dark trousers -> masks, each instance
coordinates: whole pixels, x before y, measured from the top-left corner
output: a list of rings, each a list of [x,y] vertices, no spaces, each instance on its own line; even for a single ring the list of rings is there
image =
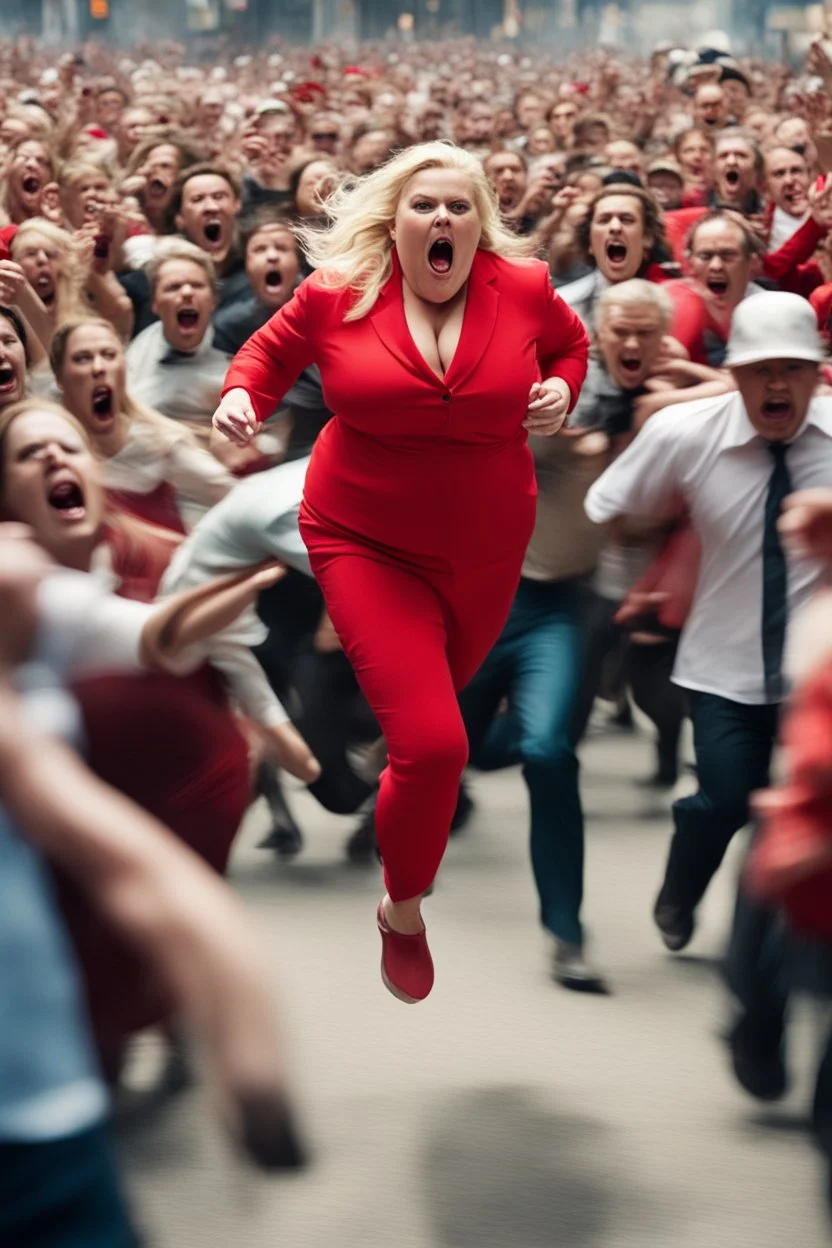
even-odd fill
[[[578,780],[578,763],[572,742],[571,728],[582,663],[582,641],[579,617],[581,587],[574,581],[548,583],[522,580],[502,636],[459,699],[474,765],[487,771],[521,763],[531,802],[531,857],[543,925],[563,941],[582,943],[580,912],[583,887],[584,831]],[[509,697],[508,713],[496,715],[502,698]]]
[[[632,644],[625,632],[615,624],[613,619],[621,603],[590,591],[584,597],[581,612],[581,624],[585,634],[585,658],[574,718],[574,740],[579,743],[583,737],[596,699],[602,686],[605,670],[612,660],[620,671],[620,680],[629,684],[635,703],[657,728],[657,747],[659,767],[668,771],[676,768],[681,729],[686,713],[684,692],[670,680],[678,645],[675,640],[656,645]]]
[[[801,942],[792,935],[782,913],[760,903],[746,893],[740,883],[730,943],[725,965],[725,976],[739,1012],[733,1028],[742,1034],[744,1048],[765,1057],[777,1054],[784,1042],[788,1020],[789,999],[793,988],[807,990],[827,1000],[832,993],[832,947],[815,942]],[[812,1129],[818,1147],[832,1162],[832,1034],[830,1030],[821,1056],[816,1077],[812,1108]]]
[[[100,1126],[67,1138],[40,1143],[18,1143],[0,1142],[0,1248],[136,1248],[138,1241],[131,1226],[122,1194],[108,1129]]]
[[[254,651],[277,695],[284,701],[293,722],[322,766],[321,778],[308,787],[323,807],[336,814],[353,814],[374,793],[374,787],[352,770],[347,751],[353,743],[373,740],[381,734],[357,684],[349,659],[342,653],[318,654],[312,641],[324,608],[323,597],[314,579],[292,569],[281,581],[259,597],[258,614],[269,630],[268,640]]]
[[[768,785],[770,763],[777,732],[778,705],[745,705],[711,694],[691,691],[689,695],[699,787],[698,793],[675,802],[673,809],[675,831],[671,845],[659,902],[687,909],[696,908],[720,864],[732,837],[749,821],[749,798],[753,792]]]

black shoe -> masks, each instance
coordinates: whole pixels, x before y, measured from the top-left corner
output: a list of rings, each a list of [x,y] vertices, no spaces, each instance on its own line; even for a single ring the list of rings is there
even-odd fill
[[[785,1095],[788,1085],[788,1078],[784,1055],[784,1044],[782,1035],[767,1043],[757,1029],[751,1026],[751,1016],[744,1016],[727,1037],[734,1073],[741,1086],[753,1097],[764,1102],[777,1101]]]
[[[553,962],[553,977],[560,985],[573,991],[599,995],[609,995],[610,991],[603,977],[586,962],[582,946],[574,943],[557,940]]]
[[[345,850],[348,861],[355,865],[366,866],[374,862],[378,857],[378,849],[375,832],[375,803],[371,808],[366,812],[361,821],[346,843]]]
[[[263,840],[258,844],[258,848],[272,850],[281,861],[289,861],[296,857],[303,847],[303,837],[299,828],[294,823],[277,822]]]
[[[654,910],[654,920],[661,933],[664,944],[673,953],[679,952],[687,946],[692,938],[695,928],[695,916],[692,910],[658,900]]]
[[[450,828],[451,835],[461,831],[468,823],[475,809],[475,804],[469,793],[465,783],[460,786],[457,804]]]

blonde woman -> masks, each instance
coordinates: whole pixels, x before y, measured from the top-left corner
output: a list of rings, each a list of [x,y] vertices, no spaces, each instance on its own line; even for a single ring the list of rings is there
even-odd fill
[[[54,334],[51,347],[51,363],[64,405],[83,427],[102,462],[102,478],[111,503],[144,520],[180,532],[223,497],[235,481],[213,456],[198,446],[189,429],[134,401],[126,390],[125,351],[113,327],[105,321],[86,315],[66,320]]]
[[[244,445],[306,365],[319,364],[327,401],[336,414],[316,443],[306,482],[300,527],[335,628],[384,733],[390,762],[382,777],[376,819],[388,890],[378,909],[384,983],[395,996],[412,1003],[429,995],[434,971],[419,907],[443,856],[468,745],[456,698],[498,638],[511,606],[535,516],[535,473],[526,433],[555,434],[578,395],[586,370],[588,342],[579,321],[553,292],[545,264],[521,259],[526,245],[500,224],[498,207],[477,158],[449,144],[417,145],[326,201],[329,229],[298,231],[315,273],[234,358],[214,423],[218,435]]]
[[[3,300],[10,303],[19,303],[34,332],[47,352],[56,326],[69,318],[94,311],[112,324],[122,338],[129,336],[133,318],[132,303],[104,262],[100,264],[93,254],[94,240],[90,237],[76,240],[65,230],[43,218],[34,218],[20,226],[10,245],[11,260],[18,270],[16,297]],[[15,275],[7,263],[0,266],[0,282],[15,283]],[[33,292],[36,302],[31,310]]]

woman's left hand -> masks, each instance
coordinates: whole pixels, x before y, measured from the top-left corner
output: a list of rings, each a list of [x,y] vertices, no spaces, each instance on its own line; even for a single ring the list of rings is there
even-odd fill
[[[522,426],[531,434],[542,436],[550,436],[555,434],[564,426],[571,400],[571,392],[566,382],[559,378],[552,378],[540,383],[534,383],[530,390],[527,417]]]

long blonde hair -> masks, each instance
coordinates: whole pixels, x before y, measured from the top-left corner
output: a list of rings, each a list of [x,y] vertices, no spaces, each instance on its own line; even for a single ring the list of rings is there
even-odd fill
[[[44,217],[30,218],[20,225],[10,244],[10,254],[16,260],[30,235],[41,235],[59,251],[61,262],[60,272],[56,285],[55,314],[57,321],[81,314],[85,305],[84,288],[86,272],[71,234]]]
[[[193,433],[185,426],[136,400],[125,390],[121,408],[131,423],[137,422],[153,433],[153,446],[161,453],[169,451],[175,444],[183,442],[196,447],[198,443]],[[108,329],[123,355],[124,347],[112,323],[97,316],[80,314],[62,321],[53,336],[50,348],[50,363],[58,386],[65,367],[69,340],[77,330],[90,326]]]
[[[456,170],[470,178],[474,200],[482,222],[481,249],[510,257],[529,256],[532,250],[530,242],[510,232],[500,218],[498,203],[479,159],[469,152],[450,143],[440,141],[414,145],[355,182],[340,187],[326,200],[324,210],[329,220],[328,227],[298,226],[295,231],[311,265],[321,270],[324,281],[332,287],[352,289],[360,296],[345,316],[346,321],[360,319],[373,307],[383,286],[392,274],[392,243],[390,232],[404,187],[414,175],[428,169]]]

